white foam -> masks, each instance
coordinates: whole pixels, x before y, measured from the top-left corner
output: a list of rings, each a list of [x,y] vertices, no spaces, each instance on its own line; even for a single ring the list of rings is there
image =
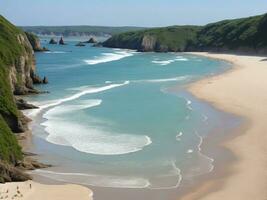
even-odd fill
[[[178,76],[180,77],[176,77],[161,79],[153,79],[141,80],[131,81],[134,82],[142,82],[153,83],[168,82],[173,82],[186,80],[192,77],[190,76]]]
[[[46,112],[46,113],[42,116],[48,120],[41,124],[41,125],[45,126],[45,131],[49,134],[46,139],[48,141],[55,144],[60,145],[70,146],[74,148],[79,151],[92,154],[101,155],[118,155],[130,153],[135,152],[141,150],[146,146],[152,143],[151,139],[145,135],[136,135],[120,133],[115,133],[96,126],[95,124],[91,124],[95,121],[91,120],[85,125],[83,125],[72,120],[72,122],[65,117],[68,112],[72,112],[76,110],[84,109],[100,105],[102,100],[88,100],[76,105],[63,105],[54,107]]]
[[[176,61],[174,60],[170,60],[160,61],[156,60],[151,62],[157,64],[164,66],[172,63]]]
[[[158,64],[162,66],[165,66],[177,61],[188,61],[188,59],[181,56],[177,56],[175,59],[163,60],[153,60],[152,63]]]
[[[188,149],[187,152],[189,154],[193,153],[193,150],[192,149]]]
[[[212,172],[214,168],[213,162],[214,164],[214,159],[202,153],[202,149],[201,148],[203,141],[203,137],[199,135],[197,131],[195,131],[195,134],[198,138],[199,136],[200,141],[198,145],[198,151],[199,155],[203,157],[209,161],[210,167],[208,172]]]
[[[78,184],[84,184],[90,186],[106,187],[119,188],[148,188],[150,185],[150,181],[142,177],[130,177],[102,175],[95,174],[77,173],[64,173],[45,170],[38,169],[31,172],[30,173],[52,178],[61,181],[66,182],[70,182]]]
[[[180,132],[176,135],[176,140],[179,141],[182,139],[180,138],[183,134],[184,133]]]
[[[93,87],[83,86],[78,89],[77,88],[75,89],[80,91],[79,92],[72,95],[71,96],[60,99],[47,102],[41,105],[36,105],[39,106],[39,109],[36,109],[29,113],[28,112],[28,116],[32,116],[31,117],[35,116],[41,111],[45,109],[59,105],[63,103],[71,101],[79,98],[82,96],[89,94],[101,92],[112,89],[114,88],[123,86],[129,84],[129,81],[125,81],[124,83],[118,84],[111,84],[106,86],[100,87]]]
[[[87,126],[73,123],[72,121],[61,120],[57,118],[45,115],[49,120],[43,123],[42,125],[45,126],[45,129],[49,134],[46,140],[52,143],[59,145],[71,146],[72,147],[79,151],[92,154],[101,155],[119,155],[126,154],[139,151],[152,143],[151,139],[145,135],[135,135],[109,132],[98,127],[92,126]]]
[[[190,100],[186,99],[186,105],[189,110],[193,110],[192,105],[191,107],[192,102]]]
[[[61,51],[46,51],[43,53],[52,54],[62,54],[67,53],[69,52]]]
[[[89,65],[94,65],[102,63],[110,62],[122,59],[126,57],[134,56],[133,51],[117,51],[113,53],[102,53],[102,55],[100,56],[96,56],[92,59],[88,59],[83,61],[85,62]]]

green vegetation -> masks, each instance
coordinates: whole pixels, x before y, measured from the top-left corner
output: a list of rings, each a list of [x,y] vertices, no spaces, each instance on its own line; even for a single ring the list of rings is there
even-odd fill
[[[149,29],[142,31],[137,31],[124,33],[115,35],[102,44],[107,47],[126,48],[132,49],[143,50],[143,41],[148,36],[152,36],[156,40],[156,44],[153,49],[148,48],[148,51],[205,51],[218,51],[229,50],[257,52],[266,52],[267,44],[267,14],[263,15],[239,19],[230,20],[226,20],[201,27],[193,26],[177,26],[153,29]]]
[[[21,30],[17,28],[6,20],[4,17],[0,16],[0,160],[2,160],[13,163],[22,158],[21,150],[17,142],[15,137],[11,131],[9,127],[14,122],[17,126],[19,115],[20,115],[15,103],[13,95],[11,88],[9,77],[9,67],[19,62],[15,59],[24,54],[25,51],[30,51],[30,49],[26,49],[24,46],[19,43],[17,38],[19,34],[24,34]],[[22,74],[17,74],[18,78],[20,78]]]
[[[263,48],[267,46],[267,14],[263,15],[246,18],[231,20],[225,20],[220,22],[209,24],[201,29],[198,35],[197,42],[197,47],[210,48],[224,48],[231,49],[246,48],[250,48],[254,49]]]
[[[107,34],[112,35],[130,31],[135,31],[144,29],[146,28],[140,27],[114,27],[94,26],[29,26],[25,27],[21,27],[24,31],[42,35],[53,35],[51,34],[67,36],[84,35],[92,35],[90,34],[96,35],[100,35]]]
[[[121,48],[126,48],[142,50],[142,48],[145,48],[142,43],[144,42],[143,39],[146,36],[150,36],[150,38],[154,38],[156,42],[155,45],[155,51],[159,50],[164,49],[164,51],[184,51],[186,48],[188,43],[195,39],[196,35],[200,28],[201,27],[195,26],[174,26],[170,27],[162,28],[157,28],[140,31],[133,32],[129,32],[121,34],[116,35],[111,38],[104,43],[104,46],[109,46]]]
[[[22,155],[21,148],[18,144],[16,138],[10,129],[7,125],[5,121],[1,115],[0,116],[0,160],[10,163],[15,164],[17,161],[22,159]]]

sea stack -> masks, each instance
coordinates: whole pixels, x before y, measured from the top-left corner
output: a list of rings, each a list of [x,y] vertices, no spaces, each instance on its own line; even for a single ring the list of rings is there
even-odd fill
[[[78,43],[74,46],[78,46],[81,47],[86,46],[83,42],[80,42]]]
[[[49,40],[49,44],[57,44],[57,42],[54,38],[51,38],[50,42]]]
[[[42,83],[44,84],[48,84],[48,80],[46,76],[44,76]]]
[[[61,37],[59,43],[59,45],[65,45],[63,38],[64,37]]]
[[[92,37],[87,41],[84,43],[97,43],[97,40]]]

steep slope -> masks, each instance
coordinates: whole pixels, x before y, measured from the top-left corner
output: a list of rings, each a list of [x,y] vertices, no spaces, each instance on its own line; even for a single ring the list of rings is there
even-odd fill
[[[24,32],[17,28],[5,19],[4,17],[0,16],[0,172],[0,182],[11,180],[24,180],[29,177],[20,172],[16,169],[12,168],[17,165],[23,158],[21,150],[13,133],[19,133],[27,130],[27,120],[17,108],[13,93],[18,95],[38,92],[33,87],[33,79],[35,76],[35,68],[33,50]]]
[[[41,44],[39,38],[35,35],[33,33],[25,32],[26,35],[32,47],[35,52],[44,51],[48,51],[45,47],[41,47]]]
[[[160,52],[173,51],[184,51],[188,48],[187,44],[191,43],[196,39],[197,33],[201,28],[197,26],[173,26],[171,27],[163,28],[149,29],[144,31],[130,32],[117,35],[112,37],[102,44],[106,47],[123,48],[136,49],[139,51],[156,51]]]
[[[227,20],[215,23],[209,24],[202,29],[199,33],[197,38],[196,49],[221,51],[222,50],[230,50],[260,52],[266,52],[267,42],[267,14],[263,15],[246,18],[231,20]]]
[[[239,52],[262,53],[267,53],[267,14],[257,16],[239,19],[230,20],[226,20],[201,27],[191,26],[178,26],[155,29],[150,29],[143,31],[138,31],[119,34],[112,37],[102,44],[107,47],[135,49],[139,51],[157,51],[161,52],[172,51],[234,51]]]

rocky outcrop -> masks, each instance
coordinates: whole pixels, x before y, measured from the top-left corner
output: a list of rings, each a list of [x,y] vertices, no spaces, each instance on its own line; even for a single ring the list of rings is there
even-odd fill
[[[137,50],[147,52],[151,51],[154,51],[156,47],[157,41],[157,40],[155,36],[145,35],[142,40],[141,47]]]
[[[66,45],[63,39],[63,37],[61,37],[59,41],[59,45]]]
[[[83,42],[80,42],[75,45],[76,46],[81,47],[86,46]]]
[[[0,161],[0,183],[2,183],[14,181],[25,181],[31,179],[31,177],[14,166],[7,163],[5,163]]]
[[[57,41],[53,38],[51,38],[49,42],[49,44],[57,44]]]
[[[17,97],[16,100],[16,104],[18,109],[21,110],[34,109],[38,109],[38,107],[32,104],[27,103],[25,100]]]
[[[45,75],[42,81],[43,84],[48,84],[48,80],[46,76]]]
[[[84,42],[85,43],[97,43],[97,40],[95,38],[91,37],[89,40]]]
[[[39,38],[35,35],[31,33],[27,32],[25,32],[26,35],[34,51],[38,52],[43,51],[49,51],[47,48],[43,47],[41,47],[41,44]]]

